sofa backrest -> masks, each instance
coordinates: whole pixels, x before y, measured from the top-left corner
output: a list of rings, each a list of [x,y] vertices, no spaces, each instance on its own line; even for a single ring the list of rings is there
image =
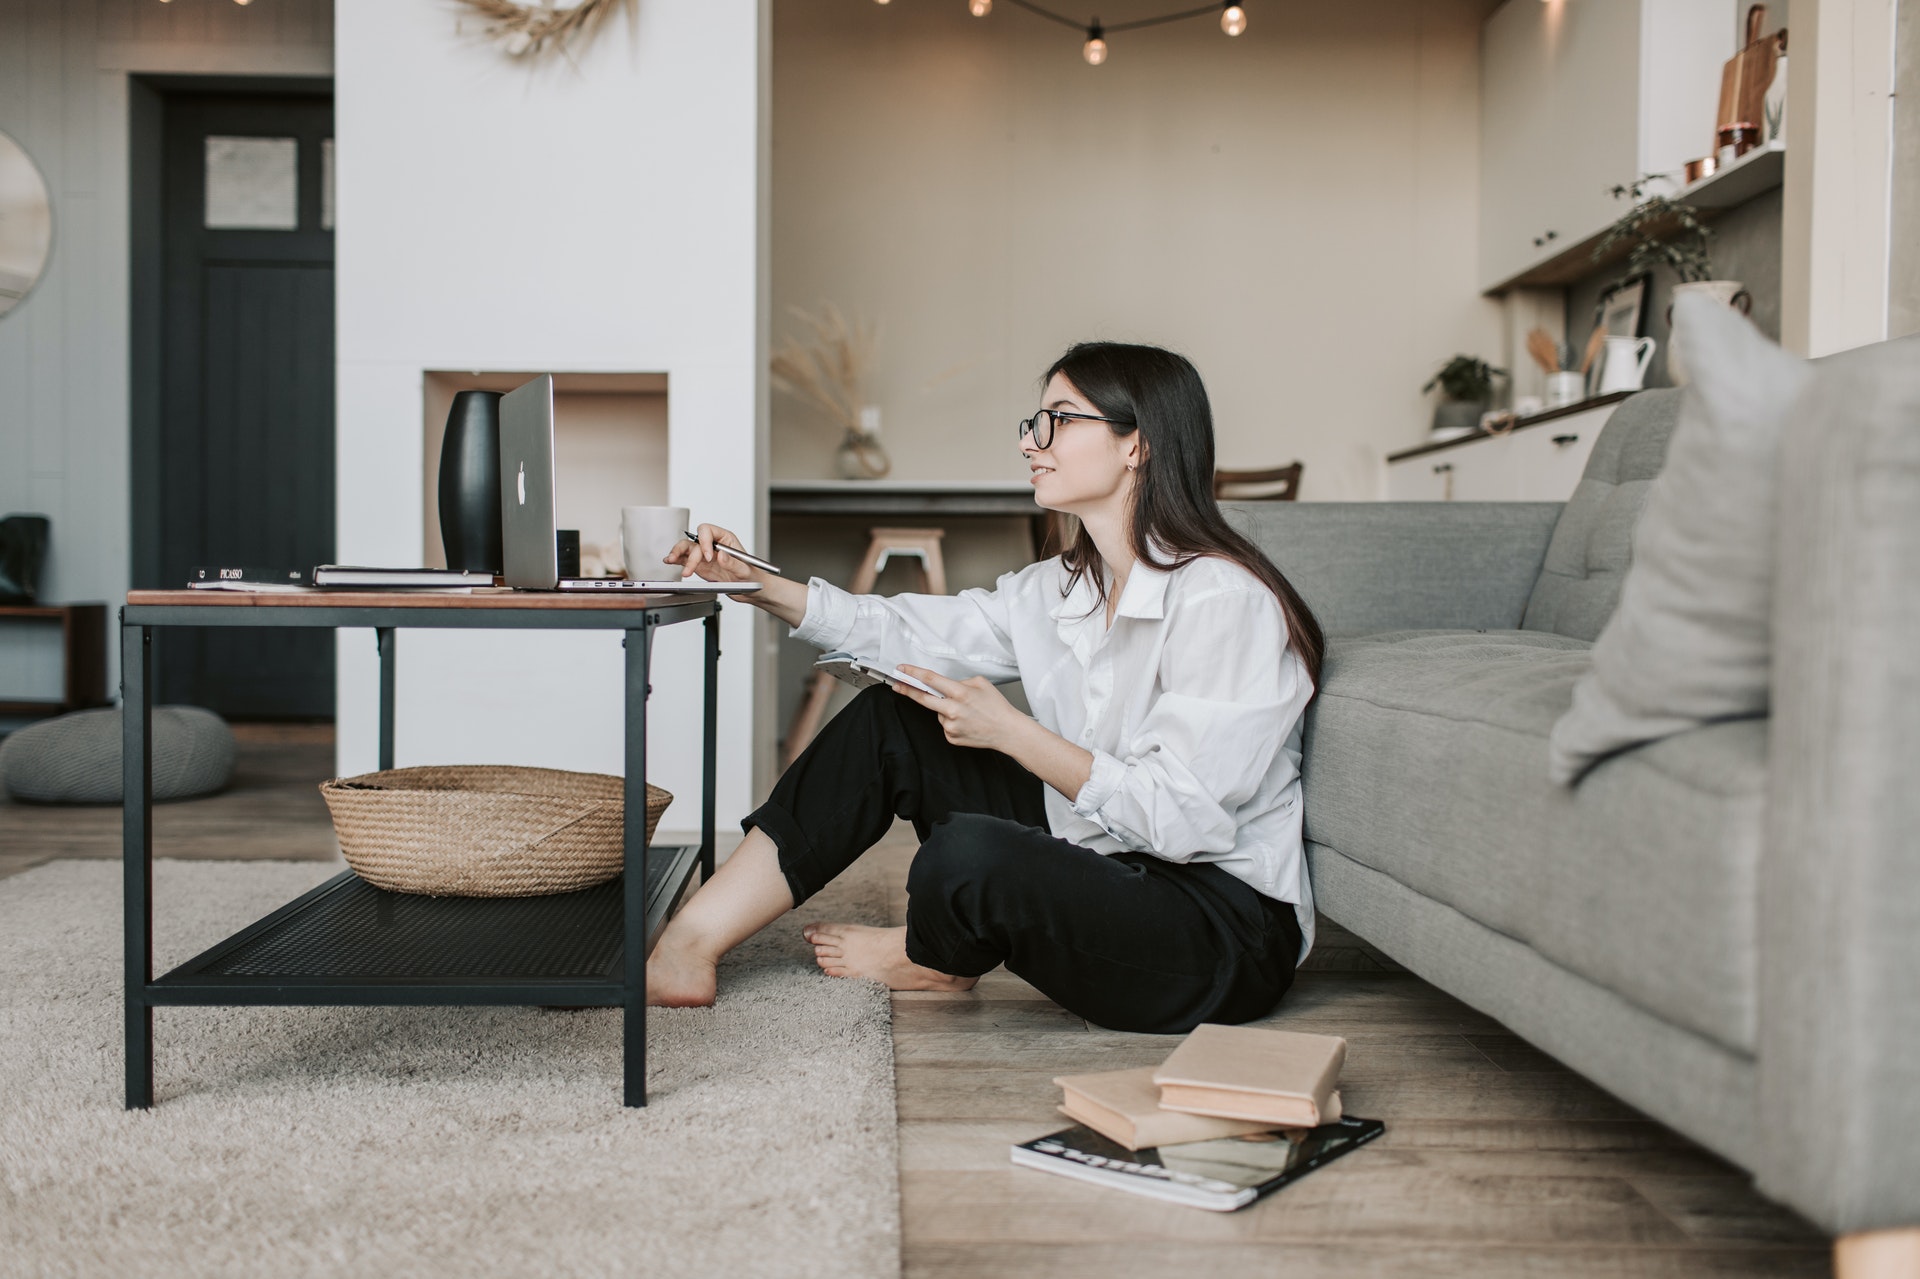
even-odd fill
[[[1668,442],[1678,417],[1682,392],[1674,388],[1640,392],[1621,403],[1605,424],[1574,493],[1561,512],[1523,618],[1522,629],[1546,631],[1591,642],[1596,639],[1614,609],[1631,555],[1632,535],[1653,478],[1664,463]]]
[[[1285,574],[1330,637],[1415,629],[1512,629],[1518,626],[1538,577],[1547,544],[1562,508],[1560,503],[1486,502],[1307,502],[1266,501],[1221,504],[1229,523],[1256,543]]]

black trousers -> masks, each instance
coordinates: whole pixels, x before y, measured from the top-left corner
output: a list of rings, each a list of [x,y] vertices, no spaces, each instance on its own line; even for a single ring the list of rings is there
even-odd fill
[[[797,906],[809,898],[885,835],[896,817],[912,822],[921,844],[910,869],[906,955],[917,964],[956,976],[979,976],[1002,964],[1065,1008],[1105,1028],[1158,1033],[1182,1033],[1202,1022],[1240,1023],[1269,1013],[1290,985],[1301,937],[1294,911],[1212,864],[1176,864],[1142,853],[1096,854],[1049,833],[1041,780],[1000,752],[956,747],[946,740],[937,715],[884,687],[874,687],[831,720],[778,781],[767,802],[741,822],[771,837]]]

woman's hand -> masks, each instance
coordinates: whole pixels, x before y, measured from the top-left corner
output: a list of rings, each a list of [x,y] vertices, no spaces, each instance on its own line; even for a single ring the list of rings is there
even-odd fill
[[[742,560],[723,553],[716,547],[729,546],[744,549],[743,543],[730,531],[712,524],[701,524],[698,529],[698,541],[682,538],[672,547],[663,559],[664,564],[683,566],[682,577],[697,575],[704,580],[718,582],[753,582],[764,583],[768,575]]]
[[[728,546],[745,549],[738,536],[720,526],[703,523],[697,527],[697,540],[685,538],[680,539],[663,558],[665,564],[682,567],[681,577],[697,576],[704,580],[723,583],[758,583],[762,589],[749,593],[729,593],[729,598],[753,605],[773,614],[791,626],[799,626],[807,611],[809,586],[757,568],[716,548]],[[630,565],[629,576],[635,571]]]
[[[939,715],[947,741],[957,746],[997,750],[1007,754],[1022,731],[1034,722],[1012,705],[994,684],[979,675],[961,682],[924,668],[903,664],[898,669],[923,681],[945,696],[935,697],[904,684],[893,684],[894,690]]]

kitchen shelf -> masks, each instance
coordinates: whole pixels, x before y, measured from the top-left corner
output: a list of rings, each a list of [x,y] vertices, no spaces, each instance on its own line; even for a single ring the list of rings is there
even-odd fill
[[[1705,220],[1784,183],[1785,142],[1777,141],[1747,153],[1732,164],[1696,182],[1677,188],[1670,197],[1696,207]],[[1486,290],[1485,296],[1496,297],[1516,288],[1564,287],[1578,281],[1627,257],[1628,246],[1622,243],[1597,260],[1592,254],[1606,234],[1604,228],[1572,244],[1560,253]]]

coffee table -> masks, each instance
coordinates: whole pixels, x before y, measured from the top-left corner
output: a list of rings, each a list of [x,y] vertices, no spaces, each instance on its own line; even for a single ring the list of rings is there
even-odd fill
[[[489,589],[467,594],[341,591],[283,594],[181,590],[130,592],[121,614],[123,716],[126,1107],[151,1107],[153,1087],[152,1009],[157,1006],[484,1005],[603,1006],[624,1009],[623,1101],[627,1106],[645,1106],[646,953],[696,871],[711,876],[715,852],[715,784],[719,600],[711,596],[660,595],[579,597]],[[158,627],[353,627],[373,629],[380,659],[379,768],[393,768],[397,631],[404,629],[607,629],[624,631],[625,763],[624,874],[589,890],[528,898],[436,898],[386,892],[345,871],[157,979],[152,970],[151,636]],[[646,723],[653,634],[659,627],[704,619],[705,667],[700,845],[648,849],[645,823]]]

